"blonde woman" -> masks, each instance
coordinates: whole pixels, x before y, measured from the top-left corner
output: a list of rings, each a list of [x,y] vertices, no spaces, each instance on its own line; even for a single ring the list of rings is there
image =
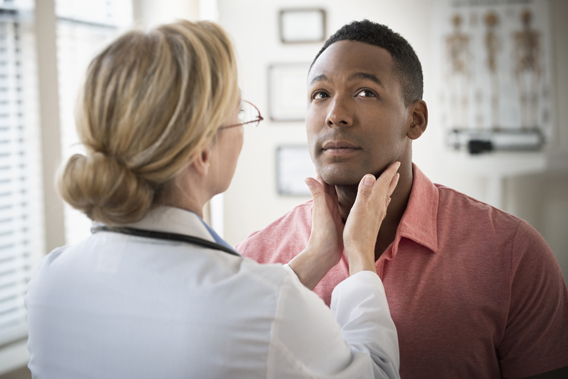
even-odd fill
[[[333,206],[334,191],[314,179],[306,179],[314,198],[313,231],[308,248],[286,266],[258,264],[235,253],[201,218],[204,203],[229,187],[243,142],[243,124],[260,122],[261,116],[251,104],[240,100],[235,59],[231,43],[221,28],[213,23],[180,21],[145,33],[132,31],[115,40],[91,62],[77,108],[77,129],[88,154],[73,156],[64,167],[57,183],[63,199],[95,221],[92,236],[78,244],[55,249],[42,260],[30,284],[26,298],[29,326],[30,371],[36,378],[139,378],[388,378],[398,377],[398,342],[381,281],[375,273],[374,242],[398,177],[396,164],[391,165],[377,181],[371,174],[362,178],[356,204],[344,226]],[[352,275],[335,289],[331,312],[310,289],[339,261],[344,246],[348,256]],[[370,214],[365,210],[382,208],[382,212]]]

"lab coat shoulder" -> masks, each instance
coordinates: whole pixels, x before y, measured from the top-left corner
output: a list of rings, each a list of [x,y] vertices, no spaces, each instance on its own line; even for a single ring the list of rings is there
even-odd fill
[[[289,273],[284,269],[282,264],[260,264],[252,259],[244,257],[233,257],[230,256],[222,258],[233,261],[239,266],[238,270],[242,273],[244,273],[257,283],[259,285],[266,286],[274,290],[277,296],[280,296],[281,289]]]

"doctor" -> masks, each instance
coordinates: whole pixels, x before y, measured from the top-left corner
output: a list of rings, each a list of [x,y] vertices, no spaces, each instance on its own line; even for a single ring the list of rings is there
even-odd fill
[[[26,294],[29,326],[30,370],[35,378],[123,378],[397,378],[399,366],[398,342],[381,281],[374,270],[374,242],[398,178],[396,162],[377,180],[370,174],[361,180],[356,202],[344,226],[338,214],[334,189],[314,179],[306,179],[314,198],[313,230],[307,249],[287,265],[261,265],[238,254],[202,221],[202,210],[208,199],[228,189],[243,142],[243,124],[256,124],[263,118],[252,104],[241,101],[234,52],[225,31],[213,23],[182,21],[161,26],[147,33],[132,31],[115,40],[91,62],[77,106],[76,119],[79,135],[87,153],[69,158],[57,181],[63,199],[95,221],[92,236],[75,245],[57,248],[41,260]],[[311,290],[340,259],[345,245],[352,275],[335,288],[330,311]],[[371,214],[366,209],[383,209]]]

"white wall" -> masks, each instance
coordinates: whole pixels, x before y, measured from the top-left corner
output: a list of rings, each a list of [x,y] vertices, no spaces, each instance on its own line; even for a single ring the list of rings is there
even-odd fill
[[[178,19],[186,19],[194,21],[199,19],[199,0],[169,0],[165,1],[161,0],[133,0],[133,18],[135,23],[146,28],[155,26],[164,23],[172,22]]]
[[[432,27],[437,20],[435,14],[431,11],[434,0],[398,0],[304,1],[218,0],[221,25],[231,34],[235,43],[240,65],[240,79],[243,97],[254,102],[265,115],[268,109],[267,88],[267,69],[270,64],[292,62],[311,62],[323,43],[299,45],[282,45],[279,40],[277,19],[279,10],[283,8],[320,7],[326,9],[328,18],[327,36],[346,23],[365,18],[385,24],[406,38],[414,48],[422,63],[425,79],[424,99],[428,103],[431,115],[436,112],[434,73],[432,50]],[[276,191],[275,150],[278,145],[307,143],[303,123],[276,123],[265,119],[258,129],[246,129],[244,146],[233,182],[225,196],[225,237],[231,245],[239,242],[252,232],[263,227],[307,198],[280,197]],[[546,169],[541,173],[500,180],[503,187],[502,208],[528,221],[542,234],[553,249],[563,269],[564,275],[568,277],[568,126],[560,123],[555,144],[544,154],[536,157]],[[425,135],[414,143],[414,161],[434,181],[447,185],[483,201],[489,201],[491,179],[458,165],[447,164],[452,158],[443,152],[437,139],[437,125],[431,122]],[[568,120],[568,46],[562,36],[568,35],[568,2],[561,0],[551,0],[552,25],[556,84],[557,121]],[[480,170],[488,171],[493,162],[479,162]],[[512,159],[512,164],[521,164]]]

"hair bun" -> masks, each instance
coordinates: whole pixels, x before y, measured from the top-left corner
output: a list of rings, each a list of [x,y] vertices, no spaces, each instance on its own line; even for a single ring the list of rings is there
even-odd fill
[[[124,224],[138,221],[147,213],[152,204],[154,196],[154,190],[149,182],[139,177],[126,166],[115,159],[99,152],[87,155],[75,154],[68,161],[58,179],[59,192],[65,201],[75,208],[83,212],[91,219],[107,224]]]

